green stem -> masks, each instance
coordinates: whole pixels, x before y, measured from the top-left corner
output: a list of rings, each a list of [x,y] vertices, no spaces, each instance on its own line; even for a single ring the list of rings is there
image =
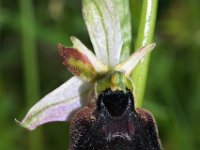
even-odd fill
[[[25,89],[27,104],[28,107],[32,106],[35,102],[35,101],[39,99],[39,87],[38,68],[37,59],[36,46],[35,25],[34,15],[34,11],[32,7],[32,1],[30,0],[19,0],[21,12],[22,34],[22,51],[23,57],[24,71],[25,85]],[[29,149],[32,150],[41,150],[45,148],[43,148],[42,139],[42,133],[40,129],[33,132],[29,135]]]
[[[3,82],[2,73],[0,71],[0,98],[3,98],[3,92],[4,94],[3,87]]]
[[[157,9],[158,0],[143,0],[141,17],[140,19],[139,30],[135,49],[137,49],[152,42],[154,33],[156,19]],[[134,71],[132,75],[132,78],[134,82],[135,86],[135,93],[136,103],[136,107],[140,107],[142,106],[145,88],[147,75],[149,62],[150,58],[150,55],[149,55],[144,58],[144,59],[137,67]]]

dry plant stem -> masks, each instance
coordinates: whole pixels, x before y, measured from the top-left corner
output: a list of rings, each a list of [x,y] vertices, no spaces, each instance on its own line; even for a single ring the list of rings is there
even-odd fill
[[[137,49],[146,45],[150,43],[152,43],[154,32],[156,19],[157,9],[158,0],[143,0],[141,16],[140,20],[138,36],[137,38],[136,45],[135,49]],[[137,67],[134,71],[132,75],[132,78],[134,82],[135,86],[136,107],[140,107],[142,106],[146,82],[148,69],[150,57],[149,55],[144,58],[144,59]]]

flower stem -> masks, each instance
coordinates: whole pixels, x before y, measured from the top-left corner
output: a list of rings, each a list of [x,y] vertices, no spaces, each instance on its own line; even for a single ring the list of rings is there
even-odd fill
[[[136,49],[140,48],[152,42],[154,33],[156,19],[157,9],[158,0],[143,0],[142,9],[139,27],[138,35],[135,48]],[[134,82],[135,87],[135,91],[136,107],[140,107],[142,106],[145,89],[146,82],[148,69],[150,57],[150,55],[149,55],[144,58],[144,59],[137,67],[134,71],[132,75],[132,78]]]
[[[30,0],[19,0],[21,15],[20,13],[22,29],[21,27],[22,39],[22,50],[24,70],[25,86],[25,91],[26,95],[27,105],[29,108],[39,97],[39,88],[38,67],[37,62],[36,43],[35,28],[34,11],[32,5],[32,1]],[[42,133],[40,129],[35,131],[29,135],[29,149],[32,150],[41,150],[43,149],[42,138]]]

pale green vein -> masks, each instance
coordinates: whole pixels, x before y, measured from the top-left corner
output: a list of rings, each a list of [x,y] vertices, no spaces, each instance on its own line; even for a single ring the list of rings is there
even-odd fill
[[[97,2],[95,1],[94,0],[94,4],[97,9],[97,11],[98,11],[102,21],[101,22],[105,35],[106,39],[106,49],[108,56],[107,54],[108,58],[107,57],[108,61],[109,66],[111,66],[110,63],[110,58],[109,47],[108,32],[106,27],[106,23],[105,23],[103,15],[100,8],[99,7]]]

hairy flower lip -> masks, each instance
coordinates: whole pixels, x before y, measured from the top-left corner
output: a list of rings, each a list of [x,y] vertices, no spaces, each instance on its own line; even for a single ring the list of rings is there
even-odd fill
[[[122,132],[116,132],[114,133],[109,133],[108,137],[107,138],[108,141],[112,141],[116,139],[116,138],[120,138],[126,141],[126,140],[131,141],[131,139],[130,135],[126,132],[125,134]]]

